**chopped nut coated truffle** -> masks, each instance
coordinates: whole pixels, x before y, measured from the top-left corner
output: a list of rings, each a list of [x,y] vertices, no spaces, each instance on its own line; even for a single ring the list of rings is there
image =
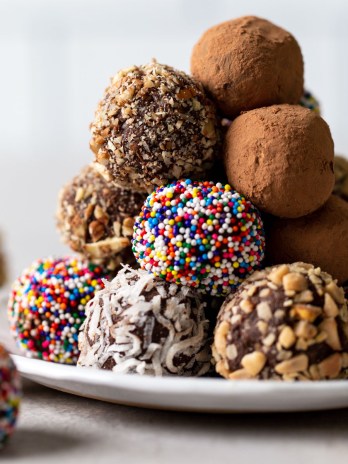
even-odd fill
[[[314,380],[348,377],[348,312],[343,289],[337,285],[330,275],[311,265],[303,263],[285,264],[257,271],[242,284],[235,294],[229,294],[220,311],[214,337],[213,354],[216,361],[216,371],[227,379],[247,379]]]
[[[151,191],[156,187],[172,180],[186,177],[204,179],[213,164],[218,146],[218,123],[213,105],[206,96],[201,84],[182,72],[154,61],[148,65],[136,66],[120,71],[112,80],[111,84],[106,90],[96,112],[95,118],[91,126],[92,138],[90,144],[98,162],[103,166],[105,177],[117,185],[141,191]]]
[[[134,219],[140,212],[146,194],[121,188],[108,184],[96,169],[96,163],[92,163],[81,171],[82,172],[63,188],[60,193],[57,214],[57,224],[64,241],[69,245],[71,249],[82,254],[92,262],[105,266],[111,271],[117,270],[121,263],[134,263],[135,259],[131,250],[131,238],[133,234]]]

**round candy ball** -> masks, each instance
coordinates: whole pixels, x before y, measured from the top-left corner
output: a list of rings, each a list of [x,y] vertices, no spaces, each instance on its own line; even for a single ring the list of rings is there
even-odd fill
[[[315,112],[320,115],[321,111],[319,102],[312,93],[305,89],[299,103],[302,106]]]
[[[342,198],[343,200],[348,201],[348,161],[346,158],[339,156],[335,156],[334,161],[335,184],[333,192],[336,195]]]
[[[24,353],[30,357],[58,363],[71,364],[76,364],[79,353],[78,346],[78,332],[85,318],[85,306],[94,295],[95,291],[100,290],[103,286],[102,278],[106,276],[102,269],[98,266],[90,264],[73,257],[65,257],[63,258],[50,258],[37,260],[14,282],[10,296],[8,310],[12,333]]]
[[[191,60],[191,72],[196,79],[202,82],[209,93],[213,97],[224,116],[232,118],[247,110],[279,103],[298,104],[303,92],[303,75],[304,71],[303,60],[300,48],[296,40],[290,33],[266,20],[257,17],[247,16],[228,21],[217,25],[207,30],[196,44],[193,50]]]
[[[97,164],[93,163],[86,167],[70,182],[60,191],[57,212],[57,225],[64,241],[70,246],[72,250],[80,253],[91,262],[102,266],[113,272],[119,269],[121,263],[134,263],[135,259],[131,249],[131,242],[135,217],[139,212],[146,197],[146,194],[117,187],[106,182],[96,168]]]
[[[348,314],[343,289],[337,285],[330,275],[311,265],[302,263],[295,263],[288,265],[282,265],[256,272],[241,285],[236,293],[228,296],[221,309],[215,331],[213,349],[217,372],[227,379],[246,379],[250,378],[290,380],[308,380],[331,379],[348,376]]]
[[[216,295],[226,294],[237,287],[251,272],[261,264],[264,254],[264,238],[262,221],[256,208],[242,196],[228,185],[210,182],[193,182],[189,180],[181,180],[159,188],[148,197],[135,224],[133,242],[133,251],[138,262],[142,268],[168,281],[193,287],[207,294]]]
[[[272,264],[278,264],[297,261],[302,259],[324,269],[342,284],[348,281],[348,203],[337,196],[332,195],[322,208],[307,216],[295,219],[289,219],[270,217],[266,219],[267,255],[267,263]]]
[[[206,95],[201,84],[182,72],[154,61],[149,64],[141,66],[136,66],[120,71],[112,80],[111,84],[106,90],[96,112],[91,128],[92,138],[90,144],[98,162],[102,165],[107,179],[122,187],[142,191],[148,191],[173,179],[192,176],[199,178],[205,178],[207,171],[212,167],[218,147],[218,123],[215,112],[215,108]]]
[[[0,345],[0,449],[4,445],[8,438],[13,432],[16,424],[21,394],[21,384],[18,372],[13,362],[8,353],[2,345]]]
[[[171,374],[182,376],[199,376],[207,373],[211,366],[211,354],[208,335],[208,322],[205,317],[204,306],[199,297],[187,288],[167,283],[142,270],[134,270],[126,266],[118,275],[87,305],[87,317],[80,335],[80,344],[81,354],[77,365],[110,370],[119,373],[133,373],[159,376]]]
[[[234,120],[228,130],[225,143],[224,158],[228,180],[231,185],[263,211],[281,217],[294,218],[304,216],[321,207],[330,196],[334,183],[333,163],[334,147],[329,127],[323,119],[314,112],[297,105],[276,105],[258,109],[243,114]]]

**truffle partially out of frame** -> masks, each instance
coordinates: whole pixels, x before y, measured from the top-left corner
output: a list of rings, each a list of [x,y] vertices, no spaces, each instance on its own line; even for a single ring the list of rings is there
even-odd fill
[[[337,285],[330,275],[311,265],[303,263],[296,263],[287,265],[280,265],[256,272],[245,281],[234,294],[228,296],[220,311],[214,337],[213,354],[216,361],[216,370],[224,377],[230,379],[252,379],[309,380],[332,379],[346,377],[348,372],[348,313],[343,289]]]
[[[348,201],[348,161],[346,158],[339,156],[335,156],[334,161],[335,184],[333,192],[336,195],[342,198],[343,200]]]
[[[0,344],[0,450],[14,431],[16,425],[21,396],[21,385],[20,376],[7,350]]]
[[[348,203],[334,195],[332,195],[322,208],[307,216],[294,219],[289,219],[273,217],[267,217],[265,221],[267,247],[266,252],[266,262],[272,265],[303,260],[325,269],[336,279],[340,285],[348,281]]]

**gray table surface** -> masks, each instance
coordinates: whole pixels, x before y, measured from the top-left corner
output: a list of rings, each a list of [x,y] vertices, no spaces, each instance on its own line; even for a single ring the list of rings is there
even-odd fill
[[[0,463],[64,463],[75,463],[78,458],[84,463],[197,463],[230,462],[235,464],[264,463],[295,464],[307,463],[347,463],[348,443],[348,409],[315,413],[252,415],[214,415],[170,412],[141,409],[109,404],[62,393],[24,381],[24,397],[17,431],[8,445],[0,454]]]

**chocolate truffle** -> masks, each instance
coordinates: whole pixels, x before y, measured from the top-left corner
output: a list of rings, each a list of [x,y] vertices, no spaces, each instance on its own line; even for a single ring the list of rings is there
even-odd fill
[[[206,31],[194,47],[191,59],[191,71],[194,77],[201,82],[216,102],[224,116],[233,118],[243,111],[279,103],[298,104],[303,92],[303,77],[304,69],[301,51],[297,42],[291,34],[266,20],[256,17],[249,16],[235,19],[217,25]]]
[[[141,267],[164,279],[178,284],[191,286],[204,293],[215,295],[227,294],[234,289],[251,273],[260,266],[264,256],[264,237],[262,220],[258,211],[253,205],[237,192],[233,191],[229,185],[215,184],[211,182],[194,182],[185,179],[159,188],[148,197],[134,226],[133,249],[136,258]]]
[[[334,161],[335,184],[333,192],[336,196],[337,195],[346,201],[348,201],[348,160],[340,156],[335,156]]]
[[[329,127],[323,119],[314,112],[297,105],[275,105],[270,107],[257,109],[243,114],[234,120],[227,132],[224,151],[224,160],[229,182],[233,187],[256,205],[262,211],[281,217],[296,218],[311,213],[323,205],[330,196],[334,183],[333,163],[334,151]]]
[[[13,432],[15,428],[17,420],[21,394],[21,383],[19,374],[11,358],[8,353],[2,345],[0,345],[0,450],[9,437]]]
[[[97,170],[97,164],[93,163],[83,169],[81,173],[63,188],[60,192],[57,213],[57,225],[65,243],[69,245],[71,249],[84,255],[89,261],[107,268],[111,271],[117,270],[122,263],[134,264],[135,260],[131,248],[131,238],[133,234],[134,219],[139,213],[147,194],[121,188],[106,182]]]
[[[335,282],[330,275],[311,265],[302,263],[286,264],[256,272],[245,281],[234,294],[229,295],[222,306],[215,331],[213,350],[217,372],[227,379],[246,379],[251,378],[289,380],[314,380],[347,377],[348,371],[348,313],[343,290]]]
[[[211,367],[211,356],[208,340],[208,322],[205,317],[203,303],[190,289],[167,283],[142,270],[134,270],[126,266],[87,306],[87,318],[79,338],[79,345],[81,352],[78,365],[110,370],[119,373],[133,373],[159,376],[171,374],[182,376],[199,376],[205,374]]]
[[[313,94],[307,90],[304,90],[304,92],[300,100],[299,104],[304,107],[313,111],[320,115],[321,113],[320,105],[319,101],[315,98]]]
[[[27,269],[20,276],[13,284],[8,305],[8,312],[12,333],[22,351],[29,357],[57,363],[70,364],[76,364],[79,353],[78,348],[78,333],[85,317],[85,307],[87,303],[94,295],[95,291],[100,290],[103,286],[102,278],[108,277],[100,267],[89,264],[73,257],[51,258],[37,260]]]
[[[142,191],[148,191],[171,180],[186,177],[205,178],[207,171],[212,167],[218,146],[218,123],[213,105],[207,97],[201,84],[182,72],[154,61],[144,66],[136,66],[120,71],[112,80],[111,84],[106,90],[96,112],[95,119],[91,126],[92,139],[90,144],[98,162],[102,165],[107,179],[122,187]]]
[[[324,269],[342,284],[348,280],[348,203],[338,197],[332,195],[323,207],[310,215],[295,219],[285,219],[270,217],[266,219],[267,261],[271,264],[278,264],[286,262],[293,262],[302,259]]]

